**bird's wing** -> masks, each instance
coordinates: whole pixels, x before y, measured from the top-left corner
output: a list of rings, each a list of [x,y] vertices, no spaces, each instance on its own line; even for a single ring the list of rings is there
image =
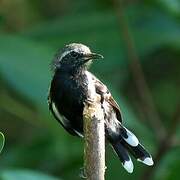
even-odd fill
[[[55,118],[64,128],[65,129],[72,135],[77,135],[81,137],[83,136],[82,134],[75,130],[71,128],[71,125],[69,124],[69,120],[64,116],[60,114],[58,109],[57,108],[55,104],[52,100],[51,98],[51,94],[50,92],[52,91],[49,91],[49,94],[47,99],[48,101],[49,110],[50,110]]]
[[[92,76],[95,84],[96,92],[101,95],[101,97],[105,99],[112,107],[116,113],[117,118],[121,123],[122,121],[121,111],[119,106],[112,96],[110,92],[106,86],[98,79],[93,75]]]

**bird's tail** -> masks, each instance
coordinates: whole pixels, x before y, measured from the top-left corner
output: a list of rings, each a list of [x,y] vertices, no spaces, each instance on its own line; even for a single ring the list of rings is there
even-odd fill
[[[119,135],[114,138],[111,135],[111,139],[110,141],[113,147],[121,162],[124,168],[130,173],[132,173],[134,168],[133,163],[130,156],[129,157],[129,153],[135,158],[139,161],[149,166],[151,166],[153,165],[153,161],[151,156],[139,142],[139,141],[135,135],[129,130],[121,125],[121,129]]]

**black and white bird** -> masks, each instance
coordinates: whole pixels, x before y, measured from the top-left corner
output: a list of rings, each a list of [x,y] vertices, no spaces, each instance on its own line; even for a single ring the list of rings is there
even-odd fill
[[[123,166],[129,173],[133,173],[133,164],[131,159],[129,153],[133,156],[139,161],[149,166],[153,166],[153,161],[151,156],[139,142],[136,136],[122,124],[122,118],[120,109],[118,105],[105,85],[91,73],[88,71],[88,67],[94,59],[100,59],[104,57],[100,54],[92,53],[88,47],[82,44],[72,43],[73,44],[66,45],[64,49],[58,52],[53,62],[53,67],[54,73],[53,78],[51,82],[48,99],[49,108],[53,115],[59,122],[70,134],[79,136],[83,138],[83,113],[84,103],[87,99],[91,98],[97,94],[101,96],[101,106],[104,111],[104,115],[105,135],[107,140],[112,146],[119,158]]]

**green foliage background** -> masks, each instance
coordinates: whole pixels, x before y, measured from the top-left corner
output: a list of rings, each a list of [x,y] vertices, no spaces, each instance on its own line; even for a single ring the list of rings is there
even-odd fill
[[[139,99],[128,61],[128,57],[121,27],[112,4],[111,0],[93,0],[89,1],[77,0],[43,0],[1,0],[0,5],[0,129],[6,137],[6,145],[0,155],[0,179],[4,180],[45,179],[49,180],[62,179],[72,180],[80,179],[80,174],[83,163],[83,140],[68,135],[50,114],[46,102],[48,89],[52,74],[50,70],[50,63],[55,53],[58,49],[71,42],[81,42],[91,47],[95,51],[104,55],[105,59],[94,63],[90,70],[105,82],[120,105],[122,110],[125,124],[134,131],[141,141],[155,157],[159,147],[159,144],[143,110],[143,106]],[[180,102],[180,2],[176,0],[151,0],[133,1],[129,0],[124,3],[125,18],[129,25],[131,34],[134,40],[136,49],[157,110],[167,131],[171,125],[174,114]],[[176,145],[169,149],[157,163],[152,179],[175,180],[179,178],[180,160],[180,149],[177,142]],[[134,173],[130,175],[125,172],[118,159],[113,153],[111,148],[107,146],[106,155],[106,180],[127,179],[140,179],[147,168],[134,160],[135,166]],[[178,123],[174,137],[178,142],[179,134],[179,125]]]

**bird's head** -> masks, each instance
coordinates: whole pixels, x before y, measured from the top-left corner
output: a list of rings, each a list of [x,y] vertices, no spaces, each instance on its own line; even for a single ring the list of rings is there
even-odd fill
[[[90,49],[86,46],[82,44],[76,43],[71,43],[73,44],[66,45],[62,50],[58,52],[53,63],[53,66],[55,70],[57,69],[61,69],[67,71],[71,70],[69,71],[77,70],[83,68],[88,68],[88,67],[91,63],[93,59],[99,59],[103,58],[103,56],[99,54],[95,53],[92,53]]]

